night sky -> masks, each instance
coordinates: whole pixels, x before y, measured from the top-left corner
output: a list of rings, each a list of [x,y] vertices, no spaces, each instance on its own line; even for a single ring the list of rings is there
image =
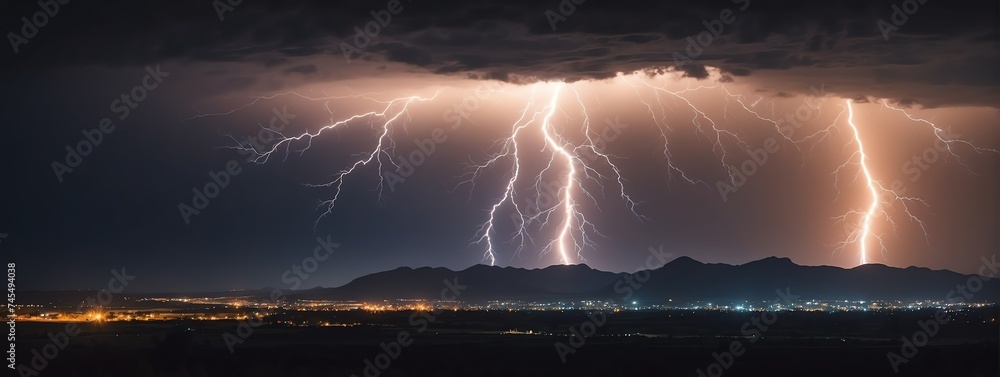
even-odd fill
[[[4,5],[2,23],[8,44],[0,49],[0,121],[4,126],[0,209],[0,256],[17,263],[20,289],[100,289],[120,267],[135,277],[131,292],[196,291],[282,287],[281,273],[313,254],[319,236],[341,245],[302,286],[338,286],[365,274],[405,266],[461,269],[489,261],[478,235],[514,174],[511,156],[503,157],[468,181],[479,165],[502,152],[523,112],[531,119],[517,139],[521,177],[513,184],[515,208],[531,208],[536,176],[559,197],[570,167],[543,137],[546,123],[565,147],[585,142],[585,121],[609,158],[582,154],[574,165],[580,179],[571,207],[589,221],[583,227],[591,243],[561,259],[556,242],[565,212],[553,203],[548,225],[531,223],[522,249],[509,199],[496,210],[492,232],[496,265],[535,268],[567,262],[609,271],[633,271],[642,266],[651,247],[706,262],[740,264],[770,256],[788,257],[798,264],[852,267],[859,265],[858,225],[869,217],[868,262],[973,273],[999,246],[1000,92],[999,4],[981,1],[673,1],[653,2],[559,1],[242,1],[69,2],[51,6],[25,1]],[[238,172],[198,214],[185,216],[181,208],[228,166]],[[261,127],[280,128],[285,138],[318,133],[318,137],[259,144],[254,149],[277,147],[265,162],[235,148],[258,134],[279,138]],[[326,184],[376,148],[380,139],[395,143],[345,177],[340,192]],[[363,116],[319,133],[324,125],[387,108],[392,115],[388,138],[379,138],[388,118]],[[393,171],[423,147],[421,161],[402,182],[388,178]],[[750,161],[754,171],[737,188],[723,195],[718,187],[736,183],[728,174]],[[896,191],[872,210],[871,190],[864,169],[879,187]],[[99,136],[101,142],[77,162],[66,151]],[[359,38],[356,31],[370,27],[378,24],[376,36]],[[401,106],[410,95],[423,100]],[[767,162],[753,161],[764,149]]]

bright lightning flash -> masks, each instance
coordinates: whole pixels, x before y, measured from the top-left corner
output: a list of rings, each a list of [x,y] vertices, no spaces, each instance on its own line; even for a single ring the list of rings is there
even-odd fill
[[[865,212],[860,231],[857,241],[860,247],[860,264],[867,264],[868,258],[867,244],[869,235],[871,235],[871,227],[872,219],[879,206],[879,196],[877,186],[877,182],[873,179],[870,171],[868,167],[868,158],[864,151],[863,143],[857,127],[854,123],[854,116],[853,107],[850,100],[846,100],[848,112],[848,123],[853,131],[854,139],[857,144],[857,150],[856,154],[859,159],[859,163],[861,167],[871,199],[868,210]]]
[[[883,258],[885,258],[886,247],[881,234],[874,230],[876,218],[882,218],[892,226],[894,232],[898,229],[898,225],[885,208],[898,203],[908,219],[918,225],[928,243],[930,238],[924,222],[911,211],[911,205],[918,203],[924,207],[929,205],[921,198],[903,195],[892,188],[887,187],[874,177],[870,168],[870,159],[865,150],[859,126],[856,122],[852,100],[844,100],[848,115],[847,123],[851,129],[853,137],[851,143],[856,145],[855,151],[845,163],[837,167],[834,174],[839,175],[839,171],[856,159],[859,166],[857,174],[863,177],[869,199],[864,211],[850,211],[836,218],[840,222],[848,221],[848,218],[860,218],[855,227],[842,242],[838,243],[837,250],[841,250],[848,245],[856,244],[859,250],[860,264],[868,264],[871,260],[870,245],[872,237],[878,242]],[[987,152],[998,153],[998,150],[979,147],[966,140],[949,137],[945,131],[930,121],[914,117],[906,110],[889,105],[886,99],[880,101],[883,107],[901,113],[908,119],[930,127],[935,138],[944,144],[948,153],[946,157],[953,157],[968,171],[974,175],[954,148],[960,145],[965,146],[980,154]]]
[[[569,170],[563,192],[561,205],[564,209],[564,218],[562,227],[557,237],[558,247],[559,254],[563,264],[571,264],[567,253],[568,243],[567,237],[569,237],[573,218],[577,212],[575,211],[573,201],[573,185],[576,178],[575,156],[565,150],[562,145],[553,138],[553,134],[551,120],[556,108],[556,103],[563,85],[558,85],[552,99],[549,112],[544,119],[542,128],[546,143],[553,150],[564,157]],[[574,247],[580,248],[574,241]]]
[[[588,167],[578,152],[582,150],[590,151],[605,161],[614,172],[623,198],[633,209],[635,204],[625,192],[619,169],[607,154],[601,151],[590,135],[589,118],[578,93],[577,98],[584,114],[583,131],[587,139],[582,145],[573,147],[557,133],[554,121],[566,83],[550,84],[537,84],[532,87],[532,93],[518,120],[513,123],[511,136],[498,142],[502,146],[500,151],[489,158],[485,163],[475,166],[470,179],[463,183],[472,183],[483,171],[505,158],[512,161],[512,174],[499,201],[492,205],[488,220],[480,226],[478,234],[473,244],[485,244],[484,258],[492,264],[496,263],[496,247],[494,239],[498,209],[508,202],[512,204],[519,220],[514,238],[518,239],[517,254],[531,242],[529,228],[534,222],[543,227],[547,226],[552,215],[560,208],[562,213],[557,235],[542,248],[542,253],[556,251],[561,264],[572,264],[571,254],[582,260],[581,253],[585,245],[593,245],[587,233],[599,233],[582,212],[578,210],[575,198],[577,194],[594,198],[583,186],[577,166],[583,166],[584,178],[596,179],[605,177],[595,169]],[[545,143],[545,148],[551,151],[551,157],[546,166],[535,178],[534,188],[535,208],[541,208],[540,203],[546,185],[544,181],[545,173],[554,168],[560,158],[567,171],[565,182],[555,184],[561,185],[556,205],[542,209],[536,214],[527,213],[516,201],[516,185],[523,169],[519,153],[521,131],[535,124]],[[527,113],[531,113],[540,87],[551,90],[551,97],[546,106],[529,117]]]

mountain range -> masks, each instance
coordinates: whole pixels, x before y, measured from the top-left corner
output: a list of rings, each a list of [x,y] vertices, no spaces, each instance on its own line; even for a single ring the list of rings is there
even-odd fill
[[[471,302],[477,301],[511,299],[524,300],[566,300],[603,299],[640,301],[646,303],[692,303],[698,301],[734,302],[739,301],[770,301],[777,297],[776,290],[786,291],[803,299],[822,300],[943,300],[959,285],[963,286],[976,275],[966,275],[946,270],[934,270],[918,267],[898,268],[877,264],[868,264],[848,269],[829,266],[800,266],[785,258],[770,257],[740,265],[703,263],[688,257],[679,257],[658,268],[629,274],[600,271],[584,265],[559,265],[536,269],[476,265],[460,271],[430,267],[414,268],[404,267],[360,277],[341,287],[308,289],[290,294],[291,298],[338,300],[439,299],[447,281],[464,286],[459,300]],[[985,281],[968,302],[997,302],[1000,285],[996,280]]]

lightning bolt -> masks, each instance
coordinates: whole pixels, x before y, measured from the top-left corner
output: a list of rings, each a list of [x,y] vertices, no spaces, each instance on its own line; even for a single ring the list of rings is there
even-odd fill
[[[836,125],[837,121],[842,113],[838,114],[837,118],[827,127],[800,138],[794,138],[784,133],[781,128],[782,120],[762,115],[755,109],[763,98],[759,98],[749,105],[746,103],[747,99],[745,95],[731,92],[726,86],[721,86],[722,90],[725,94],[727,107],[730,100],[734,100],[746,112],[754,116],[759,120],[770,124],[780,136],[796,148],[799,155],[803,156],[804,154],[801,148],[801,144],[811,141],[815,141],[814,147],[820,141],[829,136],[831,131]],[[807,100],[804,100],[803,106],[807,106],[812,107]],[[816,111],[820,112],[821,106],[816,105]],[[805,163],[803,158],[803,165]]]
[[[519,240],[514,256],[533,242],[529,228],[535,222],[541,227],[547,227],[554,212],[561,208],[562,218],[556,237],[542,248],[542,255],[555,250],[561,264],[572,264],[571,253],[582,260],[582,252],[585,245],[592,245],[586,229],[596,230],[577,207],[575,196],[579,193],[594,198],[583,186],[576,166],[583,166],[585,176],[594,180],[605,177],[592,168],[586,166],[578,152],[582,149],[589,150],[604,159],[612,168],[621,187],[621,196],[634,209],[635,202],[625,193],[620,171],[608,154],[602,152],[593,141],[589,127],[589,118],[577,91],[577,98],[584,112],[583,130],[587,142],[572,148],[556,131],[554,121],[566,83],[557,83],[553,85],[537,84],[532,87],[532,93],[520,116],[512,126],[511,136],[500,141],[501,149],[484,163],[476,166],[468,183],[473,183],[483,170],[494,165],[503,158],[509,158],[512,162],[512,173],[499,200],[492,205],[486,222],[481,225],[473,244],[485,243],[484,259],[495,265],[497,252],[494,238],[499,209],[507,202],[511,203],[518,219],[517,229],[510,241]],[[520,132],[533,124],[538,124],[537,128],[552,156],[546,166],[539,172],[534,181],[535,208],[539,208],[538,214],[529,214],[516,201],[516,186],[521,176],[522,168],[519,141]],[[557,159],[562,159],[567,170],[565,181],[559,191],[556,205],[541,210],[539,202],[545,188],[544,177],[557,163]],[[547,105],[529,118],[527,114],[531,112],[539,88],[544,85],[553,89]]]
[[[941,128],[931,121],[915,117],[905,110],[901,108],[890,106],[887,100],[883,99],[881,102],[883,107],[903,114],[908,119],[915,122],[929,126],[932,130],[934,137],[945,145],[951,157],[955,158],[970,174],[976,175],[965,162],[957,153],[954,148],[959,145],[964,145],[979,154],[983,154],[987,152],[996,153],[1000,153],[1000,150],[989,148],[985,148],[977,146],[971,142],[963,139],[949,137],[947,131]]]
[[[684,95],[685,94],[708,89],[715,89],[717,85],[701,85],[693,87],[689,84],[685,89],[676,91],[669,90],[665,86],[657,85],[641,78],[622,77],[632,87],[638,99],[647,109],[650,117],[660,130],[663,141],[663,153],[668,169],[668,173],[679,173],[682,179],[692,184],[701,184],[711,188],[707,183],[699,179],[694,179],[686,172],[672,162],[673,156],[670,150],[668,133],[674,130],[663,120],[666,116],[666,109],[671,108],[670,103],[665,100],[664,96],[672,99],[674,103],[681,102],[692,112],[691,122],[700,134],[713,142],[712,150],[717,156],[721,167],[727,172],[730,183],[735,185],[735,179],[731,167],[726,162],[730,155],[724,144],[725,140],[732,140],[743,149],[750,149],[740,136],[729,130],[719,128],[716,122]],[[643,86],[648,89],[653,100],[646,100],[640,90]],[[655,111],[650,102],[655,102],[659,108],[659,112]]]
[[[477,244],[485,242],[487,247],[484,253],[484,260],[489,259],[491,265],[495,265],[496,257],[493,236],[497,211],[503,204],[509,200],[513,202],[515,185],[519,177],[521,168],[518,156],[518,145],[516,141],[520,131],[529,126],[532,120],[525,122],[525,118],[534,102],[538,86],[534,85],[531,90],[531,95],[520,117],[513,125],[511,136],[503,141],[501,152],[496,154],[485,163],[477,166],[472,173],[472,177],[467,182],[474,185],[474,181],[481,171],[491,166],[503,157],[513,157],[513,175],[508,181],[501,199],[493,204],[489,212],[489,220],[478,229],[479,238],[472,243]],[[525,244],[526,238],[530,238],[524,222],[522,222],[515,237],[521,237],[521,245]],[[514,210],[520,215],[519,219],[525,217],[519,206],[514,202]]]
[[[562,192],[561,205],[564,211],[564,217],[563,224],[558,236],[545,248],[549,248],[557,242],[559,255],[563,264],[570,264],[568,253],[569,244],[572,242],[574,247],[579,251],[579,245],[572,240],[568,240],[575,215],[576,215],[573,198],[573,185],[576,180],[576,157],[568,152],[566,150],[561,143],[554,139],[554,130],[552,130],[552,118],[555,113],[560,93],[564,85],[558,84],[556,88],[549,106],[549,110],[544,119],[541,128],[547,145],[557,154],[561,155],[565,160],[569,170],[567,175],[565,187]]]
[[[234,139],[238,145],[230,148],[249,152],[254,156],[252,161],[259,164],[264,164],[277,154],[283,152],[285,159],[296,144],[295,150],[301,155],[311,148],[313,139],[328,131],[342,128],[361,121],[367,121],[370,127],[376,130],[377,136],[373,146],[347,167],[334,174],[330,181],[317,184],[307,184],[308,187],[331,187],[335,190],[332,198],[320,202],[317,208],[326,208],[315,221],[314,226],[327,215],[331,213],[342,191],[343,184],[348,177],[359,169],[368,165],[374,161],[379,173],[379,180],[377,188],[382,199],[385,179],[382,174],[385,164],[399,168],[392,156],[395,149],[395,144],[391,137],[392,128],[399,122],[404,128],[409,118],[409,110],[414,103],[434,101],[440,93],[440,89],[432,97],[411,96],[395,98],[387,101],[371,98],[370,93],[338,97],[328,96],[315,98],[294,92],[289,92],[263,97],[257,97],[249,103],[227,112],[199,115],[191,118],[228,115],[264,100],[291,95],[313,101],[327,101],[326,109],[333,116],[333,111],[329,109],[329,101],[334,99],[353,98],[361,98],[385,105],[382,109],[349,116],[330,123],[312,132],[306,131],[296,136],[287,136],[273,131],[279,136],[270,148],[258,149],[251,143]]]
[[[857,145],[857,150],[855,154],[858,158],[861,171],[865,177],[866,185],[871,196],[871,201],[868,209],[864,214],[861,226],[860,232],[856,239],[860,247],[860,264],[868,264],[868,254],[867,247],[868,239],[871,234],[872,219],[878,209],[880,201],[878,190],[879,184],[873,179],[867,162],[868,158],[864,150],[864,146],[857,126],[854,122],[854,116],[853,107],[850,100],[846,100],[846,104],[848,111],[848,118],[847,122],[853,131],[854,141]],[[882,242],[881,237],[876,235],[881,245]]]
[[[835,218],[839,222],[848,221],[849,216],[860,218],[857,225],[844,240],[838,243],[836,250],[841,250],[849,244],[858,244],[860,264],[865,264],[871,262],[870,244],[873,238],[878,242],[883,258],[885,258],[886,247],[881,234],[874,231],[874,223],[879,218],[883,218],[892,228],[895,234],[898,229],[898,224],[885,208],[891,208],[898,203],[903,214],[920,228],[926,242],[930,244],[930,236],[925,223],[913,212],[912,205],[918,204],[926,208],[930,206],[922,198],[903,195],[874,178],[869,166],[869,157],[865,152],[864,145],[855,116],[851,100],[845,100],[845,106],[848,113],[848,124],[852,131],[853,138],[851,142],[857,146],[851,157],[834,171],[834,176],[839,176],[839,171],[856,160],[859,167],[856,177],[863,176],[867,192],[870,198],[864,211],[851,211]],[[944,145],[947,151],[946,157],[952,157],[971,174],[976,175],[965,162],[956,149],[959,145],[966,147],[979,154],[989,153],[1000,153],[997,149],[980,147],[967,140],[951,137],[948,132],[929,120],[918,118],[903,109],[890,105],[885,98],[879,101],[884,109],[888,109],[903,114],[908,120],[929,127],[933,136]]]

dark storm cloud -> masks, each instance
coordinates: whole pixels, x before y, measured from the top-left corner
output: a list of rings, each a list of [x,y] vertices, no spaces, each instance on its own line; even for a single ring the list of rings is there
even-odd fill
[[[400,62],[421,67],[425,67],[433,64],[433,58],[426,50],[399,43],[392,42],[388,43],[381,43],[372,49],[376,51],[381,51],[385,53],[385,58],[390,61]]]
[[[285,73],[290,74],[311,74],[317,72],[317,66],[310,64],[301,65],[289,68],[284,71]]]
[[[811,84],[824,84],[829,92],[849,96],[860,94],[908,100],[931,106],[954,104],[1000,105],[996,68],[1000,63],[997,45],[998,4],[980,1],[926,2],[886,35],[878,26],[879,19],[893,23],[893,5],[902,6],[904,2],[855,0],[816,2],[751,0],[643,2],[586,0],[562,20],[546,17],[546,11],[560,12],[559,0],[475,1],[446,0],[430,2],[401,1],[402,8],[367,46],[360,46],[352,64],[398,63],[431,73],[496,78],[518,82],[553,79],[569,81],[613,77],[616,72],[675,65],[676,53],[694,60],[680,68],[690,77],[706,78],[705,65],[719,67],[732,78],[751,80],[769,79],[760,84],[773,91],[801,92]],[[353,43],[356,29],[373,20],[370,12],[386,9],[386,1],[242,2],[220,20],[210,1],[152,2],[113,1],[97,3],[69,3],[16,55],[5,49],[6,75],[28,69],[43,70],[62,65],[142,65],[172,60],[194,63],[257,62],[263,71],[296,72],[312,63],[319,72],[328,69],[349,72],[352,67],[344,60],[341,43]],[[9,31],[21,30],[21,18],[39,10],[33,2],[6,5],[3,26]],[[708,30],[704,22],[733,18],[707,46],[691,48],[689,40]]]

